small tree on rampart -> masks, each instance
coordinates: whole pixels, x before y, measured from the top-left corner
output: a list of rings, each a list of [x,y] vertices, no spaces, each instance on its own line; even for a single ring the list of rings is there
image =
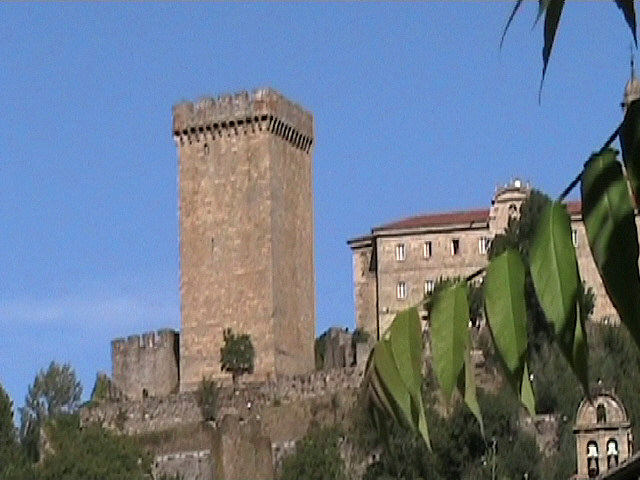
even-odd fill
[[[220,350],[221,364],[221,370],[231,373],[234,386],[237,382],[237,379],[241,376],[248,373],[253,373],[255,353],[253,345],[249,334],[234,334],[231,328],[226,328],[223,333],[224,345]]]

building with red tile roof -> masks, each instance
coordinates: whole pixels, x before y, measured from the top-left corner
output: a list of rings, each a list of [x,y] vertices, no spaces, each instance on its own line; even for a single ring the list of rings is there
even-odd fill
[[[347,242],[352,251],[356,328],[363,329],[377,338],[381,336],[399,311],[420,303],[433,289],[437,281],[443,278],[466,277],[485,267],[488,262],[487,255],[493,238],[507,227],[509,218],[519,215],[520,207],[531,191],[530,185],[517,179],[497,189],[489,207],[459,211],[426,213],[387,222],[372,228],[369,234],[353,238]],[[582,280],[593,289],[596,296],[592,318],[598,321],[617,322],[617,314],[607,297],[589,248],[581,215],[581,202],[571,201],[566,204],[572,220],[572,235],[577,255]]]

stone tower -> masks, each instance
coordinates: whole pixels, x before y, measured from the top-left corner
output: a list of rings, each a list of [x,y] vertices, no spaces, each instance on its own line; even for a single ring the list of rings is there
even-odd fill
[[[585,479],[597,477],[603,473],[615,468],[629,458],[633,452],[633,442],[631,427],[625,407],[615,394],[605,392],[594,397],[591,401],[587,399],[583,400],[578,408],[574,430],[576,441],[577,474],[574,479]]]
[[[230,327],[235,333],[249,333],[256,353],[254,379],[264,379],[280,374],[290,375],[310,371],[314,368],[315,303],[312,171],[313,118],[311,114],[273,90],[265,89],[252,92],[176,104],[173,110],[173,134],[178,148],[182,331],[180,345],[180,391],[195,389],[204,376],[218,378],[224,376],[220,367],[220,349],[223,344],[223,330]]]

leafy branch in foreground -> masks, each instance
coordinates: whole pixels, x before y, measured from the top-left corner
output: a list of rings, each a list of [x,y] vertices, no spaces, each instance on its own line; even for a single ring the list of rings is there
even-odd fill
[[[538,11],[534,25],[535,26],[544,13],[544,42],[542,54],[543,58],[543,68],[539,91],[539,100],[545,76],[563,9],[566,0],[538,0]],[[633,36],[634,42],[637,47],[637,30],[635,10],[633,0],[614,0],[619,9],[621,10]],[[522,0],[517,0],[513,9],[510,14],[502,34],[500,45],[502,47],[507,32],[516,14],[522,5]]]
[[[640,348],[640,285],[638,236],[631,192],[639,192],[634,172],[640,171],[640,99],[629,106],[623,122],[600,150],[591,156],[580,173],[556,202],[544,197],[542,211],[534,227],[531,243],[523,250],[506,243],[503,251],[489,260],[484,281],[484,308],[495,349],[509,386],[531,414],[535,414],[535,399],[528,362],[529,348],[527,332],[526,275],[529,271],[536,298],[552,336],[585,392],[589,396],[588,346],[584,312],[580,311],[583,294],[577,259],[571,238],[571,221],[562,199],[580,182],[584,223],[590,248],[607,293],[636,345]],[[369,361],[366,378],[373,413],[378,425],[384,426],[381,415],[391,416],[394,421],[420,433],[426,444],[430,443],[421,393],[422,349],[418,310],[414,307],[398,314],[385,334],[375,347]],[[434,370],[445,401],[449,402],[454,391],[458,391],[482,427],[482,417],[477,401],[470,355],[468,282],[483,272],[479,270],[464,280],[448,283],[434,293],[429,303]],[[610,145],[618,136],[623,147],[625,169]]]

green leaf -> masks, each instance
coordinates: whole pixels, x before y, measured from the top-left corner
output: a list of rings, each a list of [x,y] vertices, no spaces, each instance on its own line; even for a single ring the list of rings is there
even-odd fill
[[[634,196],[636,205],[640,205],[640,101],[636,100],[630,104],[625,114],[620,130],[619,134],[623,160],[625,165],[626,172],[630,182]]]
[[[423,356],[422,333],[419,316],[416,306],[401,312],[396,316],[389,329],[390,334],[389,339],[393,356],[403,381],[410,393],[415,396],[420,392],[422,380],[422,360]]]
[[[577,262],[571,236],[571,222],[565,205],[559,202],[549,202],[542,211],[530,249],[530,270],[537,297],[546,316],[553,326],[556,336],[561,348],[568,358],[571,358],[576,318],[576,304],[579,284]]]
[[[640,277],[638,273],[638,256],[639,252],[634,212],[621,164],[617,161],[617,152],[612,149],[607,149],[600,153],[592,155],[586,165],[582,175],[581,190],[584,221],[592,254],[601,276],[606,290],[622,321],[626,325],[636,343],[640,347]]]
[[[486,278],[484,282],[485,294],[485,307],[488,321],[497,352],[506,370],[507,378],[514,391],[519,394],[524,364],[524,359],[527,347],[526,324],[526,310],[524,293],[525,279],[525,269],[519,254],[514,249],[508,249],[492,260],[487,268]]]
[[[406,426],[413,427],[410,393],[403,382],[393,357],[389,341],[387,340],[380,340],[374,350],[374,367],[381,390],[377,390],[378,394],[387,398],[392,407],[393,412],[396,412],[395,418],[401,418]]]
[[[365,380],[365,384],[367,385],[367,391],[370,401],[376,409],[386,412],[387,415],[391,417],[394,422],[401,424],[403,423],[403,419],[399,417],[394,404],[389,400],[388,395],[381,383],[379,378],[372,365],[372,368],[368,370]]]
[[[541,94],[543,84],[551,52],[562,12],[564,6],[565,0],[547,0],[547,5],[545,18],[544,35],[543,60],[543,69],[542,78],[540,83],[539,98]],[[544,0],[540,0],[540,4],[542,5]]]
[[[467,348],[464,357],[464,368],[460,375],[459,388],[460,392],[464,399],[465,403],[476,418],[479,424],[482,436],[485,436],[484,426],[481,412],[477,397],[474,367],[471,357],[471,349]],[[471,345],[471,341],[469,337],[469,346]]]
[[[412,414],[410,420],[413,429],[420,433],[430,450],[430,443],[424,405],[422,399],[422,373],[423,355],[422,332],[419,315],[416,306],[401,312],[396,316],[389,329],[389,342],[393,357],[403,382],[411,397],[411,410]]]
[[[520,398],[522,403],[525,407],[531,416],[535,416],[535,400],[532,383],[526,362],[525,361],[522,380],[520,394]]]
[[[386,429],[383,413],[396,423],[409,428],[421,435],[427,447],[431,450],[427,421],[422,396],[422,377],[421,373],[423,360],[421,327],[417,308],[413,307],[400,313],[395,318],[383,339],[378,342],[368,360],[364,379],[371,417],[381,434],[385,435]]]
[[[459,376],[463,368],[465,351],[469,349],[469,335],[468,331],[469,309],[466,283],[459,282],[444,289],[437,294],[430,316],[431,322],[431,344],[434,366],[438,381],[442,389],[445,402],[449,402]]]
[[[546,10],[549,5],[550,1],[551,0],[539,0],[538,11],[535,22],[534,23],[534,27],[535,27]]]
[[[512,21],[515,16],[521,5],[523,0],[517,0],[515,5],[508,19],[503,31],[501,38],[500,44],[500,48],[502,48],[506,34],[509,28]]]
[[[573,365],[572,365],[574,372],[581,383],[585,393],[589,397],[588,362],[588,355],[587,332],[585,327],[586,317],[580,309],[580,305],[578,302],[577,309],[577,320],[575,326],[574,340],[572,352]]]
[[[636,18],[635,13],[634,4],[633,0],[615,0],[617,5],[622,11],[624,15],[626,21],[628,25],[631,30],[634,40],[637,47],[636,24]]]
[[[417,398],[417,402],[413,404],[417,410],[418,416],[418,423],[417,428],[427,447],[431,451],[432,449],[428,429],[424,405],[422,399],[421,393]]]

